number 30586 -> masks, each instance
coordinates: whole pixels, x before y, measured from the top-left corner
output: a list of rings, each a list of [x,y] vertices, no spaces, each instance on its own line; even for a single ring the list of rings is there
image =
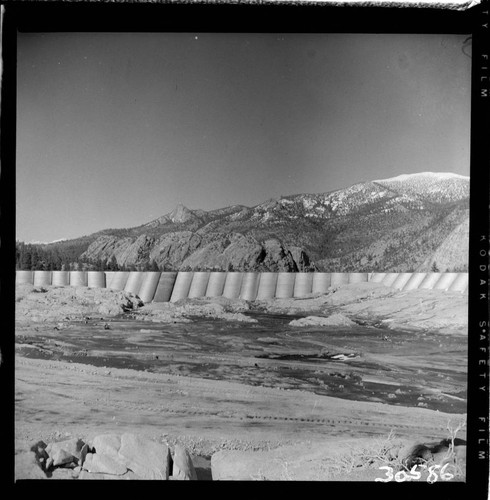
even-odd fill
[[[427,465],[418,466],[420,465],[414,465],[409,472],[402,470],[393,474],[393,468],[388,466],[382,466],[378,468],[381,470],[385,470],[386,477],[382,478],[376,478],[375,482],[389,482],[394,479],[396,482],[400,482],[418,480],[421,478],[421,472],[417,471],[417,467],[427,468]],[[455,476],[445,470],[449,464],[445,464],[444,466],[434,465],[428,467],[429,474],[427,478],[427,483],[435,483],[439,478],[446,481],[451,479]],[[441,469],[440,470],[436,472],[437,469]],[[439,472],[439,477],[437,473],[437,472]]]

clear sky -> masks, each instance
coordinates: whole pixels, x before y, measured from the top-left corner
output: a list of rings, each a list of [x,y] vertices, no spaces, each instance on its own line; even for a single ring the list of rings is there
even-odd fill
[[[17,239],[24,241],[49,241],[86,235],[102,229],[140,225],[171,211],[179,202],[192,209],[214,209],[236,204],[252,206],[280,195],[329,192],[358,182],[423,171],[446,172],[469,175],[469,156],[471,59],[462,51],[465,35],[313,34],[117,33],[20,33],[18,39],[16,213]]]

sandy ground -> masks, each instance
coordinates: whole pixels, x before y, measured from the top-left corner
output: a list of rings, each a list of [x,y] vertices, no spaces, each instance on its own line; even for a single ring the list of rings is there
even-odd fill
[[[58,335],[58,343],[63,346],[63,332],[76,322],[81,325],[98,320],[101,331],[108,324],[107,336],[115,333],[116,325],[110,319],[121,316],[155,325],[196,323],[201,318],[250,323],[258,321],[246,313],[252,310],[268,314],[281,314],[310,317],[306,329],[317,321],[320,329],[326,318],[336,314],[339,321],[378,328],[381,335],[394,336],[398,330],[431,336],[443,345],[446,339],[465,346],[467,330],[467,297],[463,294],[432,290],[398,292],[378,284],[361,283],[339,287],[326,295],[251,303],[224,299],[202,299],[144,306],[138,298],[126,293],[103,289],[17,286],[16,297],[15,445],[19,456],[40,438],[46,442],[73,437],[89,440],[101,433],[135,432],[169,444],[182,443],[202,467],[209,469],[209,458],[219,450],[249,450],[308,449],[310,454],[317,450],[349,453],[371,442],[395,438],[392,443],[433,442],[448,437],[448,421],[453,427],[464,418],[464,414],[413,406],[397,406],[374,401],[359,401],[319,394],[303,389],[288,390],[279,386],[266,387],[238,376],[219,380],[199,374],[173,371],[169,368],[158,370],[130,369],[88,363],[81,351],[72,350],[70,359],[53,356],[52,334]],[[370,480],[384,475],[377,469],[360,468],[356,471],[332,467],[328,469],[315,469],[316,479]],[[391,363],[400,369],[417,368],[417,358],[388,356],[373,349],[365,354],[364,360]],[[461,378],[443,391],[455,393],[466,388]],[[464,376],[464,353],[458,357],[456,373]],[[127,344],[113,345],[114,353],[129,349]],[[419,366],[419,372],[427,369],[426,359]],[[17,477],[22,478],[22,465],[16,469]],[[104,355],[109,356],[112,350],[105,348]],[[427,380],[428,389],[432,388],[432,380]],[[462,430],[457,437],[466,438]],[[216,355],[212,362],[220,364]]]

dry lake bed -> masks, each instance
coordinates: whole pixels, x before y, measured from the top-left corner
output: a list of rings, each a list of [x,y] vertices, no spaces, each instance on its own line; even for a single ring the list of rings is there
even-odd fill
[[[173,448],[177,443],[185,446],[193,460],[199,479],[238,479],[373,480],[386,476],[379,466],[399,464],[396,451],[418,443],[430,447],[454,435],[454,430],[466,419],[467,329],[467,295],[439,290],[397,291],[375,283],[358,283],[331,289],[327,294],[301,298],[251,302],[226,299],[188,299],[180,302],[144,305],[129,293],[100,289],[21,285],[16,290],[15,430],[18,480],[30,476],[23,458],[34,442],[50,442],[77,437],[89,440],[100,434],[138,433]],[[236,470],[212,469],[213,456],[219,452],[236,461]],[[452,462],[454,480],[464,480],[464,464],[460,454]],[[461,449],[466,435],[464,426],[458,432],[456,441]],[[264,466],[270,453],[277,457]],[[433,464],[439,458],[434,451]]]

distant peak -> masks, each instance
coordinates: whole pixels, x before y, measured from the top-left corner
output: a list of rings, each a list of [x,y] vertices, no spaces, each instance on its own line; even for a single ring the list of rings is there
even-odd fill
[[[419,172],[421,173],[406,174],[402,174],[395,177],[385,179],[375,180],[372,182],[401,182],[416,178],[430,177],[430,178],[442,180],[449,179],[458,179],[469,180],[469,177],[449,172]]]
[[[188,211],[190,210],[186,207],[186,206],[181,203],[178,203],[173,211],[173,212]]]
[[[175,223],[180,223],[185,222],[190,219],[195,217],[192,211],[182,204],[180,202],[175,208],[169,215],[170,220]]]

